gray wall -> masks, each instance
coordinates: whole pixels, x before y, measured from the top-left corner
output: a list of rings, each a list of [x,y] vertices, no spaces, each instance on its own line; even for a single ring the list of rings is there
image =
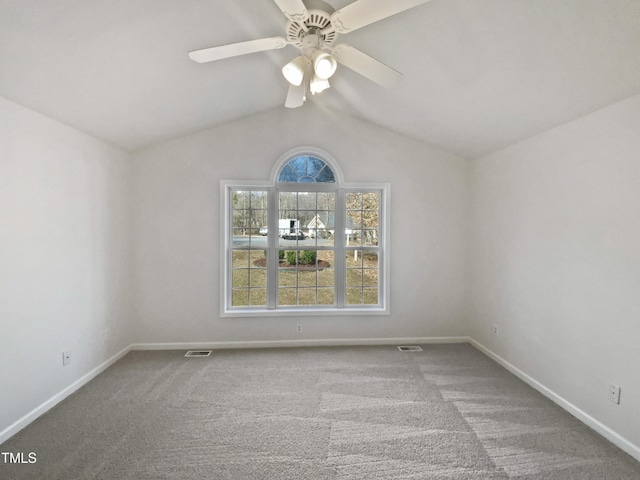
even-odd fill
[[[127,154],[37,113],[0,98],[0,255],[0,437],[0,442],[13,424],[129,345],[132,334],[131,326],[132,298],[130,215],[129,210],[130,160]],[[73,359],[68,366],[62,367],[62,352],[69,350]]]
[[[473,163],[472,206],[472,249],[473,319],[470,332],[472,337],[578,408],[639,446],[640,440],[640,224],[640,95],[493,154],[478,159]],[[610,383],[622,386],[622,402],[617,406],[607,400],[607,390]],[[492,334],[493,324],[498,326],[498,337]]]
[[[253,341],[318,339],[343,339],[458,336],[466,333],[466,248],[468,163],[463,159],[363,122],[314,109],[289,110],[279,108],[146,150],[135,154],[134,195],[136,296],[138,331],[136,341],[143,343]],[[391,182],[391,209],[389,213],[391,229],[391,316],[365,316],[262,318],[219,318],[220,260],[220,179],[268,180],[274,164],[284,152],[302,144],[327,150],[338,161],[347,182]],[[298,322],[303,324],[302,334],[295,333]]]

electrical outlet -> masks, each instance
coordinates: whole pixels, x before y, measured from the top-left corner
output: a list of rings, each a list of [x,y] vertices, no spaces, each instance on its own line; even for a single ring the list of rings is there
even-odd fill
[[[499,332],[498,326],[497,324],[493,324],[493,332],[494,336],[498,336]]]
[[[621,388],[618,386],[610,383],[608,393],[608,397],[610,401],[616,404],[620,404],[620,402]]]
[[[62,360],[63,366],[64,366],[68,365],[71,361],[71,353],[70,351],[66,351],[62,353]]]
[[[301,324],[297,324],[296,330],[298,334],[299,333],[302,331],[302,326]]]

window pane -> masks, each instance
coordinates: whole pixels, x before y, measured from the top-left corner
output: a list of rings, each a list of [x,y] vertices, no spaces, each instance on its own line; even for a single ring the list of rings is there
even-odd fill
[[[332,233],[335,228],[334,224],[335,220],[334,210],[327,210],[335,207],[335,192],[280,192],[278,197],[279,203],[279,218],[278,223],[279,245],[292,248],[308,246],[332,246],[334,242]]]
[[[234,250],[232,253],[232,268],[248,268],[249,262],[249,253],[244,250]]]
[[[232,286],[235,288],[244,288],[248,287],[249,283],[249,273],[248,269],[232,269]]]
[[[253,236],[259,236],[261,227],[267,223],[267,206],[268,192],[264,191],[248,191],[238,190],[232,192],[232,210],[231,214],[232,220],[232,244],[235,246],[257,246],[266,245],[266,241],[262,239],[254,239]]]
[[[346,241],[345,245],[350,246],[361,246],[362,242],[362,234],[361,230],[350,230],[346,237]]]
[[[279,288],[278,293],[278,305],[285,306],[289,306],[296,305],[296,289],[286,288]]]
[[[261,226],[266,226],[268,222],[267,217],[267,210],[252,210],[250,213],[249,219],[251,231],[252,234],[257,235],[259,234],[259,230]]]
[[[346,223],[347,231],[346,246],[369,246],[378,245],[379,215],[379,210],[380,194],[376,192],[350,192],[345,195],[346,201]]]
[[[378,281],[379,271],[378,258],[378,254],[374,252],[368,252],[363,255],[363,285],[366,287],[376,287],[379,285]]]
[[[329,192],[318,192],[317,195],[317,210],[324,210],[331,211],[335,210],[335,193]]]
[[[261,209],[266,210],[268,207],[267,200],[268,202],[268,192],[264,191],[253,191],[250,193],[251,197],[251,209]]]
[[[267,281],[266,270],[260,269],[250,269],[249,284],[252,287],[267,287]]]
[[[298,176],[292,168],[288,165],[286,165],[281,171],[279,176],[278,179],[279,182],[297,182]]]
[[[308,158],[307,171],[307,175],[316,178],[319,173],[325,166],[325,162],[316,157],[310,156]]]
[[[249,252],[249,267],[255,269],[265,269],[267,265],[266,264],[266,250],[253,250]]]
[[[346,192],[345,196],[346,243],[347,251],[345,279],[347,288],[346,295],[346,303],[350,305],[365,304],[378,305],[379,274],[378,253],[374,251],[353,249],[360,247],[373,247],[378,245],[379,237],[380,203],[381,197],[379,192]]]
[[[347,250],[347,267],[352,268],[356,267],[361,268],[363,263],[363,257],[361,252],[357,250]]]
[[[363,227],[363,218],[361,210],[347,210],[347,219],[346,226],[348,229],[352,229],[356,230]]]
[[[368,193],[363,193],[363,210],[379,210],[379,194],[376,192],[372,192]]]
[[[316,250],[312,249],[296,250],[285,250],[286,259],[279,270],[279,305],[300,305],[304,306],[319,305],[334,305],[335,294],[333,290],[335,283],[335,271],[332,264],[334,256],[333,251]]]
[[[332,305],[335,303],[334,298],[335,298],[334,293],[334,288],[319,288],[317,292],[318,300],[318,305]]]
[[[359,304],[378,305],[379,269],[379,257],[378,252],[351,250],[347,257],[347,274],[346,278],[347,290],[347,304]]]
[[[256,233],[253,233],[246,238],[235,239],[235,241],[248,243],[252,248],[263,250],[267,247],[267,237]]]
[[[346,203],[346,210],[362,210],[362,193],[356,193],[350,192],[352,193],[346,193],[345,197]]]
[[[232,295],[232,306],[240,307],[245,306],[266,306],[266,289],[267,285],[266,266],[266,259],[264,255],[264,250],[257,250],[253,251],[245,250],[234,250],[232,253],[232,269],[231,273]]]
[[[253,288],[249,290],[250,294],[250,305],[255,306],[265,306],[266,304],[267,292],[266,288]]]
[[[348,287],[351,286],[359,286],[359,287],[363,285],[363,271],[360,269],[353,269],[349,268],[351,269],[347,269],[346,283]]]
[[[328,165],[326,165],[318,174],[316,177],[316,182],[321,183],[333,183],[336,181],[335,178],[333,171],[330,169]]]
[[[300,183],[329,182],[335,182],[335,176],[331,168],[322,160],[316,157],[308,155],[301,155],[292,159],[283,167],[278,176],[278,182],[296,182]]]
[[[379,225],[379,214],[377,210],[363,210],[362,222],[362,226],[365,228],[377,229]]]
[[[237,290],[235,288],[232,292],[232,306],[248,306],[248,289]]]
[[[362,292],[362,288],[347,288],[346,293],[346,304],[352,305],[357,304],[363,304]]]
[[[368,289],[364,289],[363,294],[363,303],[369,305],[376,305],[379,303],[378,298],[378,289],[366,288]]]
[[[246,228],[250,224],[249,217],[249,210],[243,210],[233,210],[233,226],[236,227]]]
[[[299,269],[298,272],[298,286],[317,286],[317,271],[315,270],[311,271]]]
[[[232,242],[233,246],[245,246],[249,245],[249,236],[245,235],[246,229],[244,228],[232,228],[232,236],[233,234]]]
[[[295,287],[297,284],[297,270],[293,267],[289,267],[285,268],[280,268],[278,278],[279,278],[278,283],[280,287]]]
[[[279,197],[279,207],[278,234],[280,238],[279,243],[284,246],[295,246],[298,240],[302,240],[303,235],[301,229],[301,225],[298,216],[298,196],[297,192],[280,192]]]
[[[307,176],[307,156],[301,156],[293,159],[289,162],[289,166],[293,169],[298,176]]]
[[[298,208],[301,210],[310,210],[312,211],[317,209],[317,194],[314,192],[299,192],[298,201]]]
[[[333,287],[335,284],[334,251],[322,251],[318,251],[318,286],[325,287]]]
[[[378,244],[378,231],[376,230],[370,229],[366,229],[362,231],[362,244],[366,246],[377,246]]]
[[[298,208],[297,203],[297,192],[279,192],[279,200],[280,218],[283,218],[291,216],[291,214],[296,212]]]
[[[365,269],[363,273],[363,285],[366,287],[377,287],[378,285],[378,270],[369,269]]]
[[[297,213],[297,218],[300,223],[300,229],[306,232],[309,228],[315,224],[314,220],[316,215],[316,210],[299,210]]]
[[[333,234],[335,217],[333,211],[321,210],[316,210],[313,217],[307,224],[307,231],[309,238],[314,239],[314,243],[319,246],[334,246],[334,238]]]
[[[315,288],[311,289],[312,288],[307,288],[303,289],[298,289],[298,305],[304,305],[308,306],[316,304],[316,292]]]
[[[233,192],[233,196],[232,209],[248,209],[250,205],[250,192],[246,191],[242,191],[238,190]]]

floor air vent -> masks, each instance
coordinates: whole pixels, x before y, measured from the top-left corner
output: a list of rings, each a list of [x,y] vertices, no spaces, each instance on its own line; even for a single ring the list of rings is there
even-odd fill
[[[398,348],[400,351],[407,352],[412,352],[423,351],[421,347],[419,346],[398,346]]]
[[[191,350],[186,352],[185,357],[209,357],[212,352],[212,350]]]

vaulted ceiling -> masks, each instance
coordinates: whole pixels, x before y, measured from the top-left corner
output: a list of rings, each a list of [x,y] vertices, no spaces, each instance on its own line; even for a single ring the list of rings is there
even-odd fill
[[[625,98],[640,94],[640,0],[434,0],[341,37],[340,41],[350,44],[405,74],[399,86],[388,90],[340,65],[329,90],[310,98],[302,108],[343,112],[470,158],[514,143]],[[272,0],[0,0],[0,95],[131,151],[262,111],[284,107],[288,84],[279,70],[298,53],[293,47],[202,64],[189,61],[187,51],[218,45],[284,34],[286,19]],[[336,9],[347,6],[352,0],[325,0]]]

